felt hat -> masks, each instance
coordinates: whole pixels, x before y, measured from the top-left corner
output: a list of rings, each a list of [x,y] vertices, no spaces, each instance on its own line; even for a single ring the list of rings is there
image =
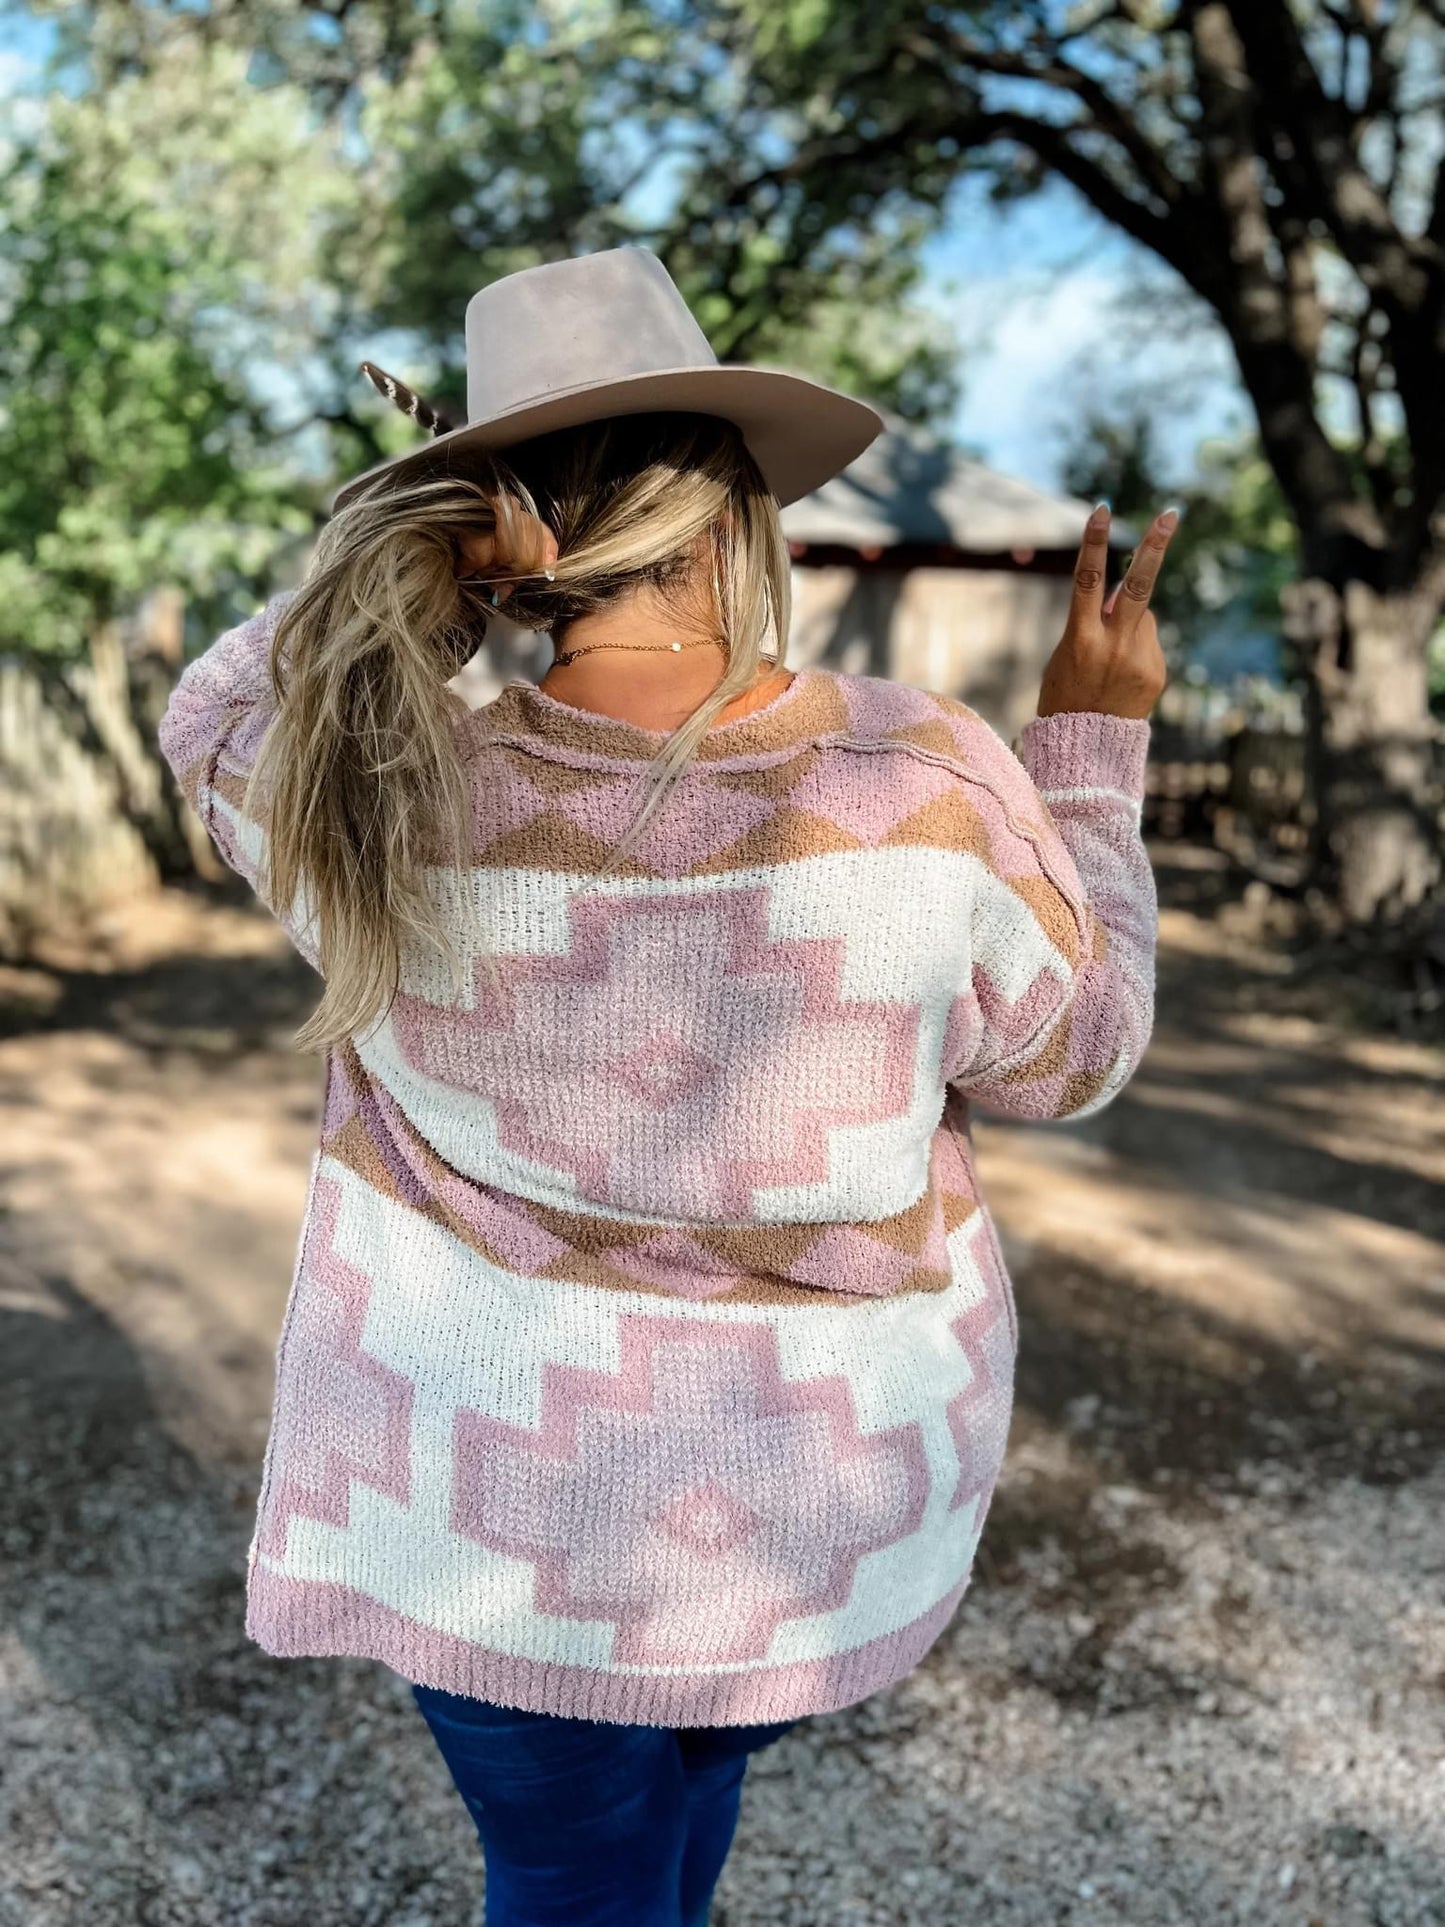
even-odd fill
[[[886,425],[869,404],[787,369],[720,362],[661,260],[647,248],[629,244],[517,271],[480,289],[466,307],[467,420],[459,424],[369,361],[361,365],[373,384],[432,433],[431,441],[366,471],[340,487],[331,506],[337,511],[382,474],[408,478],[465,471],[469,449],[499,450],[550,431],[599,419],[656,410],[687,411],[722,417],[736,423],[780,507],[808,494],[854,461]]]

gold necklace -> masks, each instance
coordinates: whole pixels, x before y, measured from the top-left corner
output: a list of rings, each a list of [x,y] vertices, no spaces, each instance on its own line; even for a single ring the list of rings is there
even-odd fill
[[[555,657],[552,667],[563,666],[583,655],[601,649],[630,649],[645,652],[679,652],[686,647],[715,646],[722,648],[726,654],[726,644],[714,639],[708,638],[685,642],[676,640],[666,645],[640,645],[608,644],[586,645],[560,654]]]

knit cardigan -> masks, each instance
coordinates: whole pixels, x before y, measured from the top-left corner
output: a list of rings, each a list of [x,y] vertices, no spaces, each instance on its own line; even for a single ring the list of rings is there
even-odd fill
[[[1011,1283],[975,1177],[970,1108],[1031,1120],[1081,1117],[1106,1105],[1134,1071],[1151,1030],[1157,901],[1140,829],[1148,723],[1077,712],[1031,722],[1016,754],[959,699],[809,664],[769,703],[712,729],[619,875],[599,874],[668,735],[572,706],[519,679],[475,711],[448,695],[472,798],[469,860],[426,872],[465,970],[463,991],[431,951],[404,949],[398,993],[383,1019],[327,1054],[324,1108],[277,1357],[275,1399],[248,1570],[247,1633],[271,1655],[369,1655],[416,1682],[560,1716],[672,1726],[779,1721],[841,1708],[899,1680],[934,1644],[963,1596],[1007,1444],[1018,1337]],[[244,813],[247,777],[274,706],[267,664],[280,596],[185,669],[160,727],[163,752],[225,859],[265,897],[263,827]],[[275,910],[297,949],[318,963],[304,894]]]

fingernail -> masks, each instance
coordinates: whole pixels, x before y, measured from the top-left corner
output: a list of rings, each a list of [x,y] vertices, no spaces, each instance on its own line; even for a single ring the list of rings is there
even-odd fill
[[[1090,515],[1088,523],[1090,527],[1102,526],[1109,520],[1111,504],[1105,499],[1099,502]]]
[[[500,603],[500,596],[498,590],[494,589],[490,593],[488,599],[493,607],[499,607]]]
[[[1181,510],[1176,506],[1169,506],[1159,517],[1159,527],[1167,532],[1171,532],[1178,526]]]
[[[545,579],[550,582],[555,580],[555,572],[549,567],[544,570]]]

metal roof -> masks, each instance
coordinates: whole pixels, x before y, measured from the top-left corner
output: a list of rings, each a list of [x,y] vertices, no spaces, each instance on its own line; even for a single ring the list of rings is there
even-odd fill
[[[944,544],[969,552],[995,553],[1017,549],[1077,549],[1093,504],[1044,490],[986,467],[885,410],[887,428],[842,474],[781,510],[782,527],[789,541],[854,547],[890,547],[905,543]],[[1129,547],[1138,540],[1134,527],[1116,518],[1111,532],[1114,547]]]

